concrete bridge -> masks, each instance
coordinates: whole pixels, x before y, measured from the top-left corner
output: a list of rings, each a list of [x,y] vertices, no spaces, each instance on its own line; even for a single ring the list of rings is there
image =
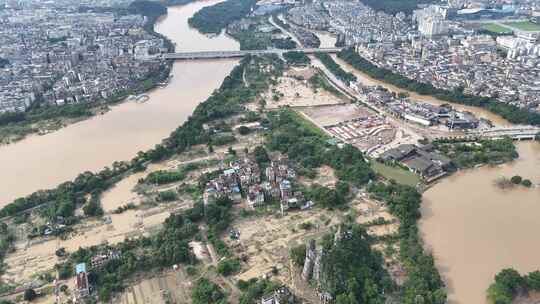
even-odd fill
[[[296,49],[283,50],[281,49],[257,50],[250,50],[228,51],[209,51],[189,52],[167,53],[162,55],[164,59],[173,60],[184,60],[207,59],[234,58],[239,58],[243,57],[247,55],[257,55],[274,54],[281,55],[286,52],[295,51],[303,52],[307,54],[312,54],[317,52],[328,53],[337,53],[343,49],[341,48],[300,48]]]
[[[468,136],[484,138],[489,138],[494,139],[506,137],[509,137],[516,140],[529,139],[534,139],[536,135],[540,133],[540,127],[528,126],[514,126],[516,127],[499,128],[495,128],[475,131],[468,133]]]

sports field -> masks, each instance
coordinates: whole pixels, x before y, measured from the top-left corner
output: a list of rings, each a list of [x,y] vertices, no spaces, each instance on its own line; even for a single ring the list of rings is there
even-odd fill
[[[511,34],[513,30],[507,27],[503,26],[493,23],[487,23],[482,26],[482,29],[484,29],[491,32],[499,34]]]
[[[506,25],[524,31],[529,31],[533,32],[540,31],[540,24],[538,24],[528,21],[522,21],[520,22],[514,22],[506,23]]]

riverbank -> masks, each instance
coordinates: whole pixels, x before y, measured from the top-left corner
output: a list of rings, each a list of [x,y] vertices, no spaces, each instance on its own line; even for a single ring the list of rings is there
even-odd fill
[[[129,254],[133,244],[129,242],[122,243],[124,238],[136,232],[133,228],[136,212],[125,212],[109,204],[105,209],[108,213],[109,221],[114,220],[115,226],[111,229],[105,229],[100,220],[88,215],[85,207],[94,199],[99,203],[101,195],[127,176],[144,170],[149,163],[161,163],[173,156],[179,156],[184,152],[189,152],[193,146],[215,145],[217,150],[219,135],[202,127],[205,123],[212,124],[245,111],[243,105],[249,102],[255,102],[262,91],[266,91],[270,78],[281,73],[280,63],[268,58],[251,60],[247,58],[233,70],[218,89],[205,101],[199,104],[189,120],[179,127],[160,145],[139,154],[129,162],[116,162],[112,169],[106,168],[95,174],[88,172],[81,174],[72,182],[68,182],[54,189],[37,193],[19,200],[2,209],[1,215],[11,215],[34,206],[42,205],[42,210],[47,210],[65,219],[64,223],[71,222],[76,218],[80,218],[80,225],[60,231],[57,223],[48,224],[54,232],[50,236],[58,237],[58,234],[70,235],[70,239],[61,243],[70,254],[83,244],[89,247],[102,244],[104,234],[112,244],[120,244],[122,254]],[[39,247],[26,251],[26,242],[21,242],[17,254],[12,255],[11,269],[19,275],[10,274],[5,276],[12,282],[20,283],[21,275],[23,280],[31,280],[31,274],[37,271],[41,273],[50,272],[51,260],[58,260],[54,255],[56,248],[47,235],[37,233],[36,238],[44,237],[44,243],[32,242]],[[148,228],[158,226],[173,212],[165,206],[165,208],[149,212],[148,217],[159,214],[150,221],[144,220]],[[23,233],[32,233],[27,224],[39,226],[40,221],[48,217],[41,214],[25,218],[21,224],[28,229]],[[109,299],[104,294],[119,291],[116,287],[101,283],[99,297]],[[25,265],[18,269],[18,259],[24,259],[28,254],[33,262],[29,270]],[[72,272],[73,261],[65,261],[69,265],[57,270],[61,273]],[[249,89],[242,79],[245,72],[251,81]],[[154,199],[154,191],[147,194],[146,199]],[[157,202],[168,199],[157,194]],[[122,281],[127,276],[116,273]],[[158,233],[164,234],[169,233],[166,229]],[[80,217],[81,206],[85,216]],[[184,202],[185,207],[194,203]],[[68,198],[60,202],[60,197]],[[152,170],[160,169],[156,165]],[[158,264],[163,261],[152,261]],[[92,200],[86,201],[90,195]],[[71,210],[66,215],[65,210]],[[75,226],[79,220],[74,220]],[[179,260],[175,263],[187,261]],[[54,220],[59,218],[53,215]],[[45,253],[44,257],[38,256]],[[221,155],[226,151],[220,151]],[[137,270],[149,270],[145,268]],[[140,236],[142,242],[144,237]],[[152,209],[152,204],[148,207]]]
[[[485,291],[492,281],[494,275],[504,267],[516,266],[523,273],[539,269],[530,250],[530,233],[540,228],[534,219],[540,198],[539,188],[517,187],[513,189],[498,189],[493,182],[501,176],[523,175],[531,178],[533,184],[540,182],[540,143],[533,141],[527,142],[515,142],[519,157],[502,165],[479,166],[469,169],[462,169],[437,181],[424,191],[421,211],[420,230],[428,251],[433,252],[436,264],[446,284],[451,304],[487,303]],[[338,58],[336,60],[346,72],[351,72],[363,83],[371,85],[381,85],[396,93],[407,91],[369,77],[353,69]],[[512,125],[511,123],[482,109],[467,106],[466,109],[478,115],[489,119],[496,125]],[[419,95],[412,92],[411,98],[432,103],[444,103],[430,96]],[[468,166],[466,159],[461,159],[464,166]],[[510,155],[508,160],[514,157]]]
[[[0,146],[0,164],[3,169],[0,173],[0,180],[5,184],[0,194],[0,205],[4,205],[18,197],[25,196],[39,189],[50,189],[65,181],[74,179],[79,172],[100,170],[116,161],[130,159],[139,151],[147,150],[157,144],[181,123],[191,115],[196,105],[207,98],[238,62],[237,60],[218,60],[208,61],[178,61],[173,63],[169,85],[163,88],[150,90],[147,94],[151,99],[144,103],[127,102],[114,105],[111,110],[103,115],[98,115],[43,136],[32,136],[22,141],[5,146]],[[237,50],[239,45],[229,37],[222,35],[211,38],[200,34],[188,26],[187,19],[202,7],[215,3],[220,1],[205,1],[190,4],[180,7],[169,7],[167,16],[157,21],[156,31],[167,36],[176,43],[176,50],[184,51],[210,50],[214,49]]]
[[[49,134],[67,126],[90,118],[96,115],[103,114],[108,111],[110,106],[126,101],[127,97],[131,95],[147,92],[168,82],[172,66],[172,62],[162,61],[158,70],[153,72],[145,79],[141,80],[133,86],[101,100],[94,100],[86,102],[62,105],[44,105],[37,102],[30,107],[26,112],[6,113],[0,114],[0,145],[6,145],[18,142],[24,139],[28,136]],[[170,51],[174,51],[174,45],[167,37],[155,31],[155,25],[161,16],[166,15],[166,7],[157,4],[157,8],[151,10],[146,7],[129,7],[125,9],[110,9],[112,13],[121,15],[126,14],[140,14],[146,17],[147,21],[143,28],[147,33],[164,40],[166,48]]]
[[[538,270],[538,265],[535,253],[539,248],[531,237],[531,233],[540,229],[537,215],[540,211],[540,188],[517,187],[513,189],[500,189],[494,185],[494,180],[502,176],[522,175],[528,177],[535,183],[540,182],[540,142],[516,142],[519,158],[509,163],[493,167],[487,166],[459,171],[442,180],[425,192],[421,211],[423,215],[420,228],[427,247],[433,252],[438,267],[448,286],[450,303],[455,304],[478,303],[487,303],[485,292],[497,272],[507,267],[514,267],[523,273]]]
[[[436,88],[430,84],[421,83],[398,74],[386,69],[378,67],[358,54],[352,47],[339,52],[338,57],[359,70],[376,79],[384,81],[404,89],[412,91],[421,95],[430,95],[447,102],[479,107],[486,109],[493,113],[501,116],[511,122],[517,124],[521,124],[540,125],[540,114],[533,112],[511,105],[499,102],[490,98],[468,95],[463,93],[463,91],[456,90],[452,92]]]

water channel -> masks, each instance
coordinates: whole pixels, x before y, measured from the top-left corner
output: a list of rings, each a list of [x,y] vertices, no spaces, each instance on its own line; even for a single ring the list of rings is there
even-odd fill
[[[201,61],[175,61],[173,68],[171,81],[167,87],[149,92],[150,99],[145,103],[126,102],[114,107],[108,113],[71,125],[53,133],[42,136],[33,136],[13,144],[0,147],[0,206],[7,204],[15,198],[29,194],[39,189],[53,188],[60,183],[71,179],[84,170],[96,171],[119,160],[129,160],[139,151],[149,149],[159,142],[178,126],[182,124],[200,102],[205,100],[221,83],[237,62],[236,60],[223,60]],[[158,22],[156,30],[170,38],[176,45],[177,51],[216,50],[239,50],[239,44],[225,34],[210,38],[188,27],[187,19],[203,7],[216,3],[222,0],[208,0],[181,6],[169,8],[168,15]]]

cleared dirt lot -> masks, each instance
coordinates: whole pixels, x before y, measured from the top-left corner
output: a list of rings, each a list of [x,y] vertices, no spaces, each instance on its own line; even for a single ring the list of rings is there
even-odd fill
[[[346,104],[342,105],[338,105],[324,106],[302,109],[303,114],[304,113],[314,120],[321,126],[326,126],[338,124],[338,123],[355,119],[360,118],[364,118],[375,115],[375,113],[368,109],[364,107],[360,107],[353,104]]]
[[[345,102],[345,100],[332,94],[326,90],[313,88],[307,79],[316,74],[317,72],[315,69],[307,67],[308,68],[294,68],[288,71],[277,81],[279,83],[262,96],[267,101],[266,108],[269,109],[275,109],[282,106],[300,107],[304,107],[325,105],[340,104]],[[278,100],[275,100],[274,96],[279,96]]]

